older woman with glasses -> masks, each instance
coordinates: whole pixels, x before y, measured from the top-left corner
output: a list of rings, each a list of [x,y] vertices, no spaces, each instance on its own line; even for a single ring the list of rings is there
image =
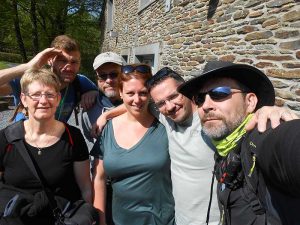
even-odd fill
[[[111,177],[113,192],[113,220],[116,225],[169,225],[174,224],[174,202],[172,194],[172,190],[170,174],[170,162],[168,150],[168,140],[164,126],[157,121],[151,114],[148,109],[150,96],[145,85],[146,80],[152,76],[150,67],[142,64],[131,65],[123,66],[120,76],[118,78],[121,97],[126,108],[126,113],[116,117],[109,121],[92,150],[92,154],[96,159],[96,169],[94,179],[94,189],[95,195],[94,206],[104,213],[105,211],[105,181],[106,176]],[[104,217],[102,217],[101,225],[105,224]]]
[[[51,205],[43,187],[26,162],[22,157],[21,151],[27,151],[35,166],[47,189],[54,195],[56,200],[61,199],[55,203],[64,209],[66,202],[73,202],[82,199],[90,203],[92,202],[92,190],[89,172],[89,163],[88,150],[85,142],[80,130],[55,119],[55,113],[61,99],[60,92],[60,82],[58,77],[50,71],[45,69],[30,69],[21,77],[21,101],[28,113],[28,120],[15,123],[0,131],[0,182],[7,187],[11,187],[33,196],[31,201],[26,204],[20,201],[16,205],[14,209],[12,204],[5,203],[2,195],[0,202],[0,223],[3,224],[1,218],[4,209],[6,208],[6,214],[11,210],[12,212],[20,210],[18,214],[19,223],[13,223],[11,224],[49,225],[56,224]],[[16,140],[21,140],[23,144],[16,144]],[[4,190],[0,188],[0,193]]]

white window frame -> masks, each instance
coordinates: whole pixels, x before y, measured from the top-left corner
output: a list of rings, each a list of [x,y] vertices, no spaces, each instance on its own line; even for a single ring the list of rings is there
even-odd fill
[[[150,5],[154,2],[158,0],[139,0],[139,6],[138,13],[139,13]]]
[[[162,46],[160,42],[152,44],[142,46],[134,47],[133,49],[133,53],[134,63],[139,63],[138,57],[136,56],[150,55],[154,55],[154,63],[152,73],[154,74],[157,72],[160,65],[160,56],[162,51],[161,50]]]
[[[124,65],[129,64],[130,60],[130,48],[126,48],[128,49],[123,49],[121,50],[121,54],[120,55],[122,56],[123,62]],[[124,57],[124,56],[127,57],[127,62]]]
[[[107,3],[107,18],[106,22],[107,28],[107,32],[112,31],[114,26],[114,21],[115,11],[114,4],[114,0],[108,0]]]

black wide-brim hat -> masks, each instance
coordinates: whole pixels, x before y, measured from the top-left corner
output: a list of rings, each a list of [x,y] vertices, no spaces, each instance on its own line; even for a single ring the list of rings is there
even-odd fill
[[[263,106],[273,106],[275,102],[275,93],[274,88],[271,82],[267,76],[263,72],[256,68],[252,66],[244,64],[235,64],[230,62],[220,61],[209,61],[205,66],[203,72],[196,77],[189,80],[178,87],[178,91],[187,97],[192,100],[193,96],[196,94],[206,81],[214,78],[221,77],[228,77],[233,79],[244,85],[252,92],[256,94],[258,101],[256,109],[257,109]]]

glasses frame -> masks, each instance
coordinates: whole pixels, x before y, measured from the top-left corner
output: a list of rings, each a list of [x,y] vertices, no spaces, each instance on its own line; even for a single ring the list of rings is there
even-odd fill
[[[97,73],[98,80],[103,81],[107,80],[108,78],[112,79],[116,79],[118,76],[118,72],[113,72],[109,73],[99,73],[99,74]]]
[[[198,93],[193,96],[193,102],[198,106],[200,106],[204,104],[206,97],[206,95],[209,95],[212,100],[215,101],[222,101],[229,97],[231,95],[237,93],[248,93],[247,91],[238,89],[236,88],[232,88],[227,86],[221,86],[212,89],[206,92]],[[233,89],[237,89],[236,91],[231,90]]]
[[[25,96],[28,96],[31,100],[36,101],[40,101],[43,96],[45,96],[45,97],[48,101],[52,101],[59,96],[59,93],[54,94],[50,93],[37,93],[29,94],[31,93],[26,93]],[[37,96],[34,96],[35,95]]]

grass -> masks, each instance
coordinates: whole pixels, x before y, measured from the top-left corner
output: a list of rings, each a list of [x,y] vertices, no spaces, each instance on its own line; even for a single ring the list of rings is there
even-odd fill
[[[8,62],[0,61],[0,69],[3,69],[8,68]]]

